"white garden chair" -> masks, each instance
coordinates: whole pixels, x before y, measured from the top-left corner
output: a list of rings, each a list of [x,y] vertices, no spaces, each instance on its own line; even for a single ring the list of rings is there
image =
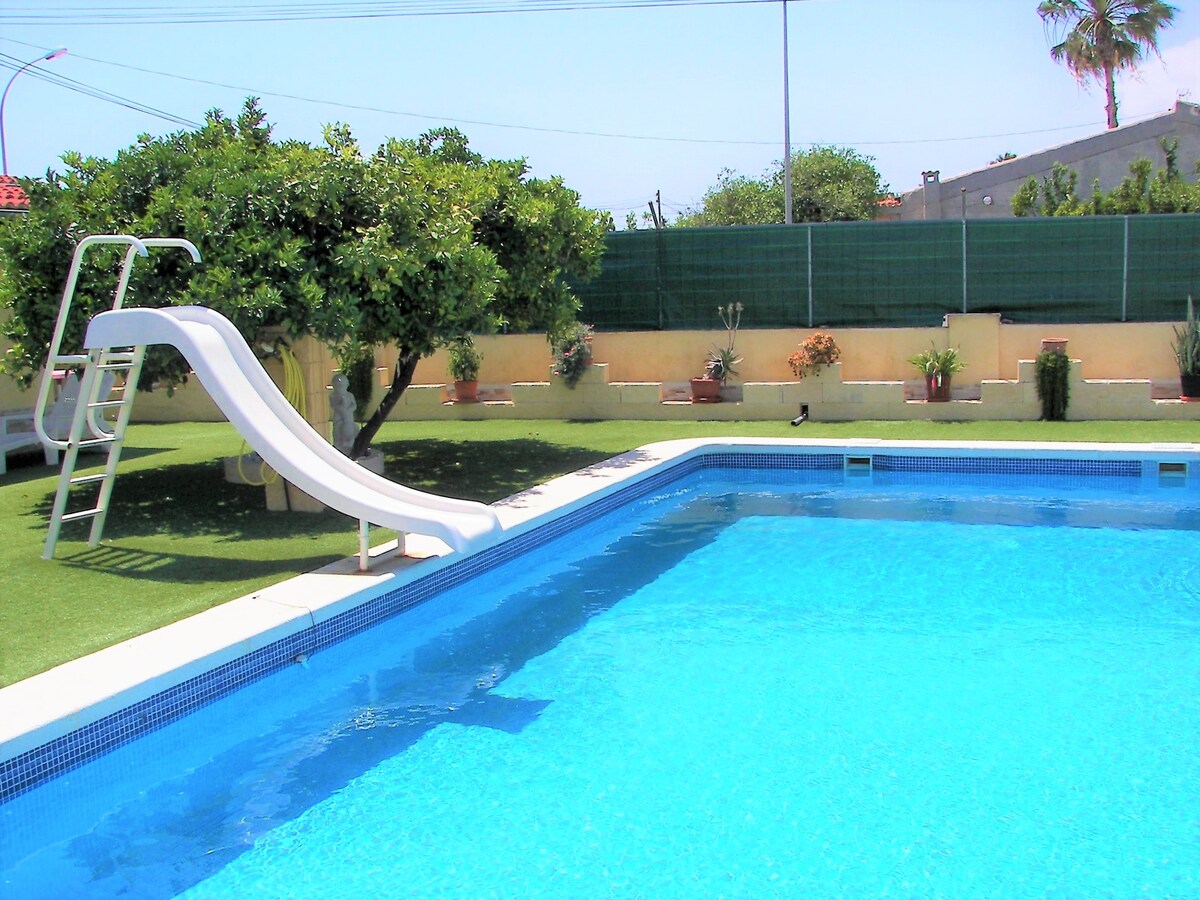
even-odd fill
[[[42,441],[34,429],[34,414],[31,410],[18,413],[0,416],[0,476],[6,473],[8,453],[26,452],[41,447],[47,465],[58,465],[59,453],[57,446]],[[74,372],[67,374],[57,397],[46,413],[45,430],[48,437],[59,440],[67,440],[80,390],[80,381]],[[111,373],[107,373],[101,386],[100,399],[106,398],[111,390],[114,379]],[[93,426],[102,432],[108,430],[103,427],[100,417],[100,411],[96,410],[93,415]]]

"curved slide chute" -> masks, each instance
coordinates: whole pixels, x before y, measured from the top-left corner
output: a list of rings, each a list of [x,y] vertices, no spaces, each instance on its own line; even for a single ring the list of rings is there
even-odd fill
[[[87,350],[169,343],[183,354],[212,399],[253,449],[284,478],[330,507],[364,521],[394,530],[434,536],[458,551],[468,552],[490,544],[502,530],[495,512],[484,504],[442,497],[407,488],[372,473],[347,458],[322,437],[285,399],[234,325],[215,310],[195,306],[158,309],[121,309],[96,314],[88,327],[85,342]]]

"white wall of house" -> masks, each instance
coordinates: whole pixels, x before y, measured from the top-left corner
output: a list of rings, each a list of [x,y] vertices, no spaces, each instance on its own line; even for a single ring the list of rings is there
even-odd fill
[[[1082,197],[1091,196],[1093,183],[1098,179],[1103,190],[1111,190],[1129,174],[1129,164],[1140,158],[1150,159],[1157,170],[1166,164],[1160,144],[1163,138],[1179,139],[1178,162],[1183,176],[1195,181],[1195,166],[1200,157],[1200,105],[1179,101],[1171,112],[1133,124],[949,178],[942,178],[938,171],[922,172],[922,185],[902,195],[902,205],[882,210],[881,219],[909,221],[915,220],[960,219],[965,214],[968,219],[1012,217],[1011,201],[1018,189],[1032,177],[1040,180],[1049,175],[1055,162],[1061,163],[1079,174],[1079,189]]]

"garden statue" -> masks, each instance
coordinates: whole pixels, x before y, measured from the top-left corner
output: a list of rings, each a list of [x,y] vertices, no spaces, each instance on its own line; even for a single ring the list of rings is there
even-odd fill
[[[333,375],[330,401],[332,426],[332,441],[334,446],[345,455],[349,456],[359,429],[353,418],[357,403],[349,388],[349,380],[345,374],[339,372]]]

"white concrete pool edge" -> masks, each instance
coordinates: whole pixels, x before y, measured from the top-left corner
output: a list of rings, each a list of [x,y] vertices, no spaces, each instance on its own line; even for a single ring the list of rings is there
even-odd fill
[[[463,558],[435,539],[408,536],[408,558],[383,560],[387,544],[375,551],[380,560],[374,572],[358,573],[352,558],[288,580],[36,675],[0,690],[0,762],[14,758],[152,696],[288,636],[293,635]],[[492,504],[505,529],[502,540],[517,537],[612,493],[698,455],[738,448],[752,453],[792,447],[851,453],[865,451],[947,456],[1019,456],[1029,458],[1097,458],[1200,463],[1200,444],[1108,444],[1009,442],[957,442],[814,439],[708,438],[670,441],[647,445],[550,481]]]

